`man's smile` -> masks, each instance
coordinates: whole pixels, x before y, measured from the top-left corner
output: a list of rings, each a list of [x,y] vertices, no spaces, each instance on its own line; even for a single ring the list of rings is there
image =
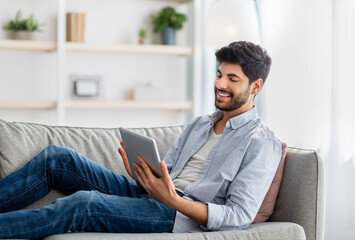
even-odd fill
[[[216,89],[216,91],[215,91],[217,99],[221,100],[226,98],[230,98],[232,97],[232,93],[222,90]]]

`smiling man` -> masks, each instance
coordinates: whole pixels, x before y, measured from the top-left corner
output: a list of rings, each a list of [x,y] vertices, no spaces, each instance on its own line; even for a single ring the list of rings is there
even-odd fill
[[[154,176],[143,158],[137,157],[142,165],[135,165],[139,181],[135,183],[131,182],[125,177],[102,167],[71,149],[58,146],[49,146],[23,167],[0,181],[0,238],[42,238],[49,235],[75,231],[118,232],[179,232],[245,229],[252,223],[271,184],[281,157],[281,143],[259,118],[253,105],[253,100],[264,84],[270,70],[271,60],[266,51],[259,46],[249,42],[235,42],[217,51],[216,56],[220,64],[214,85],[216,113],[193,118],[180,137],[170,148],[161,164],[163,175],[160,179]],[[50,205],[34,210],[16,211],[46,195],[52,187],[70,195],[59,199]],[[118,149],[128,174],[133,176],[121,141],[122,147]]]
[[[165,176],[160,179],[154,177],[142,158],[140,160],[143,167],[137,166],[140,183],[147,191],[149,196],[169,207],[176,210],[176,214],[173,231],[180,232],[206,230],[223,230],[244,229],[254,220],[274,176],[281,156],[281,143],[259,118],[253,105],[253,99],[260,90],[265,82],[270,70],[271,60],[266,51],[259,46],[249,42],[242,41],[232,43],[216,52],[217,60],[220,64],[214,84],[216,112],[209,116],[207,115],[195,118],[190,122],[180,138],[170,149],[161,166]]]

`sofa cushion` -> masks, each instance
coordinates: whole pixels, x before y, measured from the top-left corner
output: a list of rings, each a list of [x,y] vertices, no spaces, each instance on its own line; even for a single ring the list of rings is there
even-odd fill
[[[269,219],[273,212],[279,191],[283,175],[284,170],[284,166],[287,152],[287,144],[283,143],[282,144],[282,152],[280,161],[276,172],[273,180],[266,195],[258,212],[254,220],[253,219],[253,223],[257,223],[264,222],[268,219]]]

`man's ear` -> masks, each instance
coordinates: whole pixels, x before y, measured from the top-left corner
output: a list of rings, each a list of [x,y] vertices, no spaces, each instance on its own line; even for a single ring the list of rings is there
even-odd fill
[[[252,83],[252,90],[251,94],[252,94],[256,95],[261,89],[263,84],[263,80],[260,78],[258,79]]]

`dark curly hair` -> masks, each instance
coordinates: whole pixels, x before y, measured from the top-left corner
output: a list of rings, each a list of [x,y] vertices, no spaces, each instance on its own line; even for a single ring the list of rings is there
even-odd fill
[[[271,63],[271,59],[266,50],[259,46],[253,43],[245,41],[239,41],[237,42],[232,42],[227,46],[222,48],[215,53],[217,60],[220,64],[224,62],[236,64],[240,65],[244,73],[249,79],[249,84],[250,84],[260,78],[262,79],[264,84],[268,75],[270,71]]]

